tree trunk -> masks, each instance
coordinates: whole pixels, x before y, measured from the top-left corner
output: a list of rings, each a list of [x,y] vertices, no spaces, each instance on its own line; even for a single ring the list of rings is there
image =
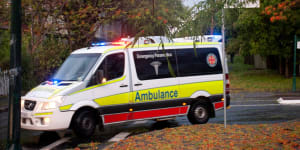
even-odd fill
[[[289,76],[289,68],[288,59],[286,57],[285,62],[285,77],[288,78]]]
[[[213,35],[214,31],[214,17],[212,15],[211,22],[210,34]]]
[[[298,74],[300,77],[300,63],[298,66]]]
[[[279,74],[281,75],[285,74],[283,73],[284,69],[283,71],[283,64],[282,66],[283,62],[282,64],[283,60],[282,62],[283,58],[281,56],[279,59]]]

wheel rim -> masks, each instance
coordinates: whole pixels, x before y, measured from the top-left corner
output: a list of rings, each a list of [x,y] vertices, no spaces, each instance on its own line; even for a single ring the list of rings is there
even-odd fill
[[[87,118],[84,118],[82,122],[82,127],[85,129],[91,129],[93,125],[91,124],[93,124],[91,119]]]
[[[206,112],[204,108],[202,107],[197,107],[195,110],[195,116],[198,118],[204,118],[206,116]]]

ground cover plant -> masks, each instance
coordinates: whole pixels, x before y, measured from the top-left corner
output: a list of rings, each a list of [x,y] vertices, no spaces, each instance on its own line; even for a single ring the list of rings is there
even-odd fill
[[[194,125],[184,126],[173,128],[168,128],[138,135],[132,136],[124,140],[106,147],[106,150],[115,149],[178,149],[248,149],[300,149],[300,121],[290,121],[290,122],[271,124],[249,125],[229,125],[225,130],[223,124],[216,124]]]

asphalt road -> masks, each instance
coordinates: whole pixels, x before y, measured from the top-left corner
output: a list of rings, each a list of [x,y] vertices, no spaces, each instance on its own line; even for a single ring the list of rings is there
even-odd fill
[[[258,100],[252,100],[244,101],[240,100],[234,101],[231,104],[231,108],[227,110],[227,123],[230,124],[268,124],[272,123],[283,122],[298,119],[300,119],[300,105],[282,105],[278,104],[276,100],[262,100],[256,99]],[[209,123],[223,123],[224,121],[224,110],[221,110],[216,113],[217,117],[210,120]]]
[[[300,120],[300,105],[281,105],[276,102],[278,97],[270,96],[266,96],[262,97],[232,97],[234,98],[231,103],[231,108],[227,110],[227,124],[270,124],[279,122],[283,122],[293,120]],[[87,143],[91,141],[96,141],[101,143],[100,149],[110,143],[106,142],[112,137],[117,134],[121,132],[128,132],[132,135],[140,133],[147,132],[154,130],[159,130],[164,128],[168,128],[175,127],[183,125],[191,125],[186,117],[179,117],[174,120],[165,121],[161,122],[149,121],[143,121],[107,126],[104,131],[98,131],[93,138],[84,140],[76,138],[70,131],[64,132],[59,132],[60,136],[64,136],[71,137],[70,141],[56,148],[58,149],[69,148],[73,148],[79,145],[79,143]],[[58,139],[57,135],[53,133],[45,133],[29,131],[23,130],[21,133],[22,143],[25,147],[34,148],[40,148]],[[7,112],[2,112],[0,115],[0,140],[4,141],[7,130],[5,121],[7,120]],[[224,121],[224,115],[223,110],[219,110],[216,114],[216,118],[211,118],[208,123],[215,123],[222,124]],[[52,136],[52,139],[48,138]]]

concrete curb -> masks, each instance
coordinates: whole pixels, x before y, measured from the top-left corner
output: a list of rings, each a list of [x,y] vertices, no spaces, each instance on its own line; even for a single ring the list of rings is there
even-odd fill
[[[300,97],[279,97],[281,98],[277,99],[277,102],[280,104],[291,104],[289,105],[296,104],[300,104]]]

